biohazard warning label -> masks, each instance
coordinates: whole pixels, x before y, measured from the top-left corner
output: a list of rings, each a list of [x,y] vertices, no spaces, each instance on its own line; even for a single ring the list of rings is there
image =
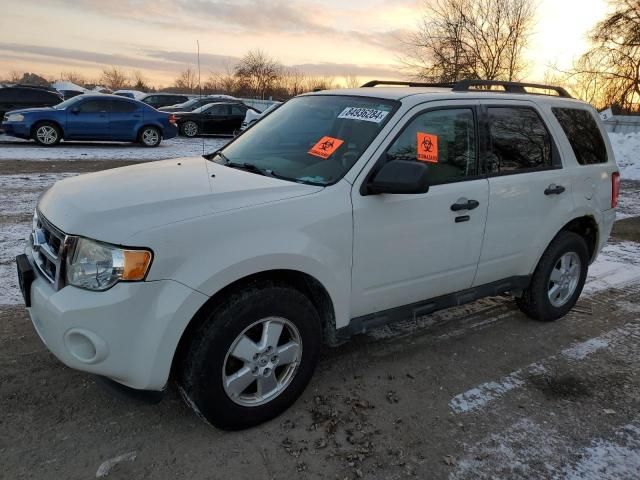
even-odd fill
[[[309,154],[315,156],[325,159],[329,158],[345,141],[327,136],[323,136],[308,152]]]
[[[432,163],[438,163],[439,159],[438,154],[438,136],[426,133],[418,132],[417,135],[417,160]]]

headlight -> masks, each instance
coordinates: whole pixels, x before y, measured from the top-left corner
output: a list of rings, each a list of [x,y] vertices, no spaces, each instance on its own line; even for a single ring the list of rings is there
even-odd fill
[[[105,290],[113,286],[119,281],[139,281],[144,279],[150,266],[153,254],[147,250],[136,250],[124,249],[111,245],[83,238],[78,238],[74,250],[67,259],[66,278],[68,284],[91,290]]]
[[[10,114],[6,116],[6,121],[9,122],[20,122],[24,120],[24,115],[20,114]]]

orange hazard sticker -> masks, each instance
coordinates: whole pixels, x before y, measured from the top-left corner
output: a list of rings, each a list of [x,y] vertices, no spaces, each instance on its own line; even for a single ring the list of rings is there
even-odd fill
[[[432,163],[438,163],[438,136],[426,133],[418,132],[417,135],[417,160]]]
[[[308,152],[309,154],[325,159],[329,158],[345,141],[327,136],[323,136]]]

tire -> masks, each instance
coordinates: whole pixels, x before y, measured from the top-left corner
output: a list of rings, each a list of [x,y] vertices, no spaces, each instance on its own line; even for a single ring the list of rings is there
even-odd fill
[[[211,311],[192,335],[181,365],[179,376],[180,390],[187,404],[200,416],[212,425],[225,430],[239,430],[257,425],[276,417],[292,405],[305,389],[315,370],[322,341],[322,331],[319,315],[310,300],[299,291],[285,284],[265,282],[237,292]],[[279,340],[273,341],[280,327]]]
[[[182,125],[181,130],[183,135],[187,137],[192,138],[198,135],[199,131],[199,129],[197,123],[193,121],[187,121]]]
[[[159,146],[161,142],[162,138],[160,130],[158,128],[151,126],[146,126],[141,129],[138,138],[139,142],[144,146],[149,148],[153,148]]]
[[[521,311],[531,318],[540,321],[554,321],[566,315],[573,307],[581,294],[587,275],[589,259],[588,247],[584,239],[575,233],[565,231],[558,234],[545,251],[536,268],[529,286],[520,298],[516,298],[516,302]]]
[[[56,145],[61,141],[62,137],[61,129],[55,124],[50,122],[40,122],[34,128],[32,137],[38,145],[49,147]]]

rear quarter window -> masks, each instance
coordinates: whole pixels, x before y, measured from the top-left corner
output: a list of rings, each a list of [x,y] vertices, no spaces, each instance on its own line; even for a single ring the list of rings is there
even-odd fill
[[[589,165],[602,163],[606,163],[608,160],[605,143],[599,128],[591,112],[583,109],[567,108],[553,108],[552,110],[556,118],[560,124],[571,146],[577,161],[581,165]]]

